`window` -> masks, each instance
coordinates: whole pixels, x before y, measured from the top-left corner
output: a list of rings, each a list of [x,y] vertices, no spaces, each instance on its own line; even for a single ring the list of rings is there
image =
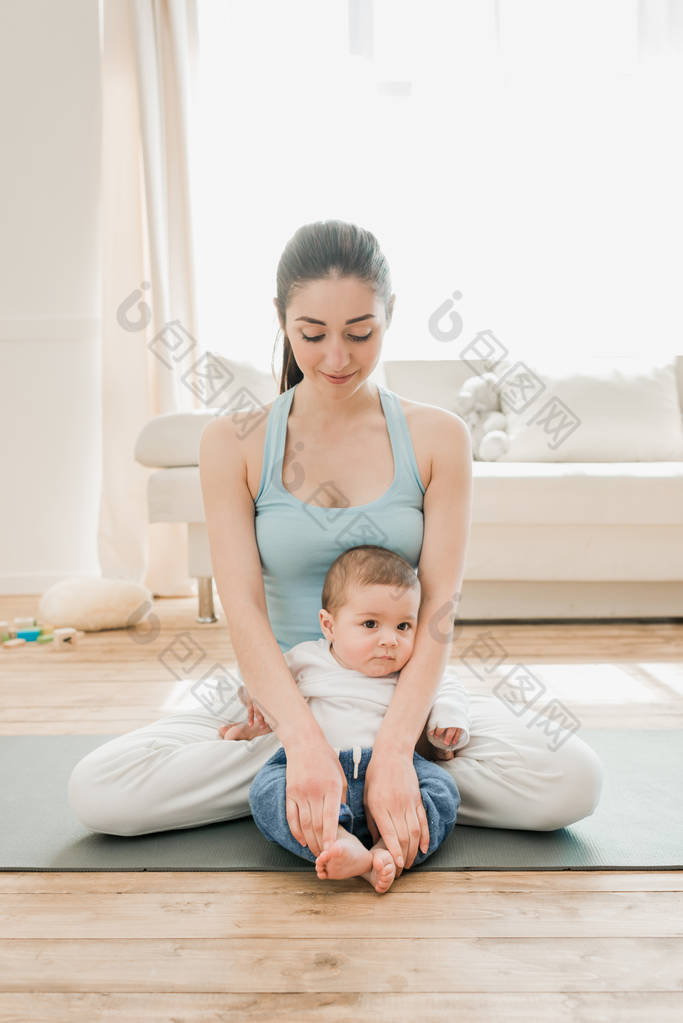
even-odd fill
[[[278,326],[273,305],[277,261],[288,238],[303,222],[334,217],[355,221],[375,232],[390,262],[397,305],[382,355],[386,359],[453,359],[478,330],[491,329],[518,359],[574,352],[615,357],[683,350],[680,293],[683,264],[683,155],[678,115],[683,57],[678,53],[643,55],[637,0],[514,0],[485,3],[390,0],[200,0],[200,117],[194,156],[200,337],[203,348],[269,368]],[[456,341],[440,341],[429,331],[430,316],[456,290],[465,329]]]

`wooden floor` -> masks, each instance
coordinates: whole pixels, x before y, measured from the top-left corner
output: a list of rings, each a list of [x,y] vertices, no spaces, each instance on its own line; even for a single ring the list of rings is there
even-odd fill
[[[474,1021],[679,1021],[683,1016],[683,872],[405,872],[383,897],[361,879],[323,883],[314,873],[200,872],[0,872],[0,1023],[68,1021],[291,1021],[295,1023],[368,1020],[402,1023],[442,1014]],[[63,653],[35,644],[0,652],[1,734],[111,734],[129,730],[184,707],[189,686],[217,663],[235,666],[222,612],[217,625],[198,625],[194,599],[156,600],[152,620],[135,629],[86,634],[76,649]],[[586,727],[683,728],[683,622],[547,625],[472,625],[463,627],[454,644],[452,661],[470,691],[490,691],[496,677],[479,678],[473,656],[484,633],[505,652],[504,672],[517,662],[529,666]],[[0,597],[0,620],[37,613],[37,597]]]

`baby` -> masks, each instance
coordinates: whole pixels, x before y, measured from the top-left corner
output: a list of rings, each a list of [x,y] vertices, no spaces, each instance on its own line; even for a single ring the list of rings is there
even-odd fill
[[[325,578],[319,619],[323,638],[299,643],[283,654],[290,670],[326,738],[339,757],[347,779],[336,841],[317,856],[296,841],[287,823],[285,805],[287,755],[281,746],[256,775],[248,794],[254,820],[264,836],[314,863],[320,879],[362,876],[380,893],[387,892],[396,875],[396,865],[381,837],[370,849],[363,841],[373,841],[366,823],[363,802],[365,773],[374,740],[390,702],[400,671],[412,655],[420,601],[420,583],[412,566],[395,552],[370,544],[347,549],[333,561]],[[415,865],[432,855],[454,828],[460,796],[451,774],[429,760],[452,758],[455,751],[469,742],[469,696],[457,680],[448,673],[443,677],[423,735],[427,742],[423,747],[430,759],[415,750],[413,760],[428,821],[430,837],[428,850],[418,849]],[[250,711],[248,722],[225,724],[218,732],[226,740],[249,740],[272,730],[266,712],[255,708],[244,685],[237,694]]]

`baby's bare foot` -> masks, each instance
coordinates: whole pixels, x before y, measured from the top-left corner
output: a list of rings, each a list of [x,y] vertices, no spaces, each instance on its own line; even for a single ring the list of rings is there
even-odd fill
[[[244,727],[240,724],[227,724],[218,729],[218,733],[222,739],[231,740],[240,740],[244,738]]]
[[[323,850],[317,858],[315,864],[318,877],[322,879],[343,879],[361,875],[370,871],[373,865],[373,858],[371,852],[354,836],[349,834],[348,837],[338,837],[327,850]]]
[[[270,727],[264,723],[249,725],[247,721],[242,723],[230,723],[219,728],[218,733],[221,739],[230,740],[250,740],[256,737],[267,733],[271,731]]]
[[[396,876],[396,865],[390,852],[386,849],[379,848],[375,848],[370,851],[373,857],[373,862],[371,870],[363,875],[373,886],[378,893],[385,893],[390,887]]]

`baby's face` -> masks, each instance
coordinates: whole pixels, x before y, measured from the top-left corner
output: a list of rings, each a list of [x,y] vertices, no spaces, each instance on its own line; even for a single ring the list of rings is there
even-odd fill
[[[361,586],[350,588],[347,602],[333,619],[325,610],[320,611],[321,631],[332,643],[331,653],[342,666],[373,677],[383,676],[400,670],[409,659],[413,651],[420,599],[419,587],[400,591],[385,585]]]

